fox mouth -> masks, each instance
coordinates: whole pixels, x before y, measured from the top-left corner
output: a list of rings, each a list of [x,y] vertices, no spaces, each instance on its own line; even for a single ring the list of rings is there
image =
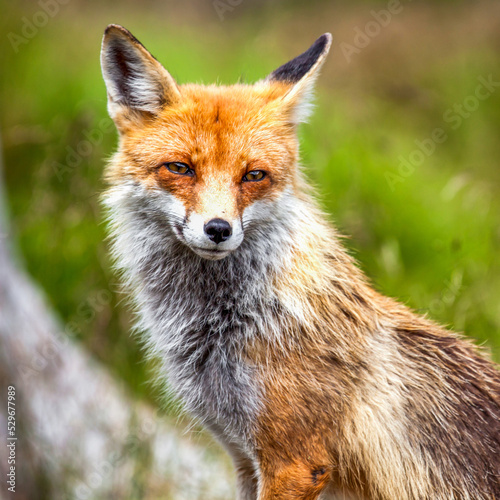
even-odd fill
[[[210,260],[219,260],[227,256],[232,250],[224,250],[217,248],[206,248],[195,246],[190,245],[184,236],[181,226],[174,225],[174,230],[176,234],[180,241],[196,254],[201,257]]]
[[[195,252],[198,255],[204,258],[211,260],[219,260],[227,256],[231,251],[229,250],[214,249],[210,249],[199,247],[191,247],[190,245],[191,250]]]
[[[242,235],[238,238],[232,237],[229,242],[224,241],[219,244],[213,244],[208,237],[202,238],[206,240],[207,246],[202,246],[205,242],[197,238],[186,237],[185,231],[187,226],[184,224],[182,225],[175,221],[172,225],[173,232],[179,241],[197,255],[205,259],[214,261],[223,259],[236,250],[240,245],[243,239]]]

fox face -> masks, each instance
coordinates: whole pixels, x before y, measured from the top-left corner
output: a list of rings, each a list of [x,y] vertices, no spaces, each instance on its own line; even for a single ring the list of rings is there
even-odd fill
[[[268,104],[269,96],[251,87],[234,90],[229,99],[222,88],[186,87],[181,89],[183,105],[169,107],[150,125],[124,137],[121,166],[135,165],[127,173],[156,194],[157,208],[167,216],[175,235],[193,251],[204,258],[219,259],[238,248],[244,238],[244,232],[259,224],[259,219],[272,217],[275,203],[283,192],[293,187],[296,147],[293,134],[286,122],[276,124],[273,116],[280,112]]]
[[[108,92],[108,109],[120,133],[120,145],[108,171],[108,179],[113,186],[126,185],[131,197],[147,197],[149,207],[158,216],[164,217],[176,238],[198,256],[212,260],[222,259],[238,249],[249,234],[258,234],[266,223],[279,216],[288,199],[297,189],[301,179],[297,167],[297,151],[296,126],[306,115],[310,90],[316,74],[330,46],[330,35],[321,36],[307,52],[276,70],[264,80],[252,85],[216,86],[178,85],[156,59],[124,28],[112,25],[106,30],[102,52],[102,66]]]

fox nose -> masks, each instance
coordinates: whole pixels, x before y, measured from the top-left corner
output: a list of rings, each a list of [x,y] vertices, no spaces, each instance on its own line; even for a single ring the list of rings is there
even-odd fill
[[[231,237],[232,233],[232,229],[230,224],[226,220],[216,218],[211,220],[204,225],[204,230],[209,239],[213,241],[217,244],[221,242],[225,241]]]

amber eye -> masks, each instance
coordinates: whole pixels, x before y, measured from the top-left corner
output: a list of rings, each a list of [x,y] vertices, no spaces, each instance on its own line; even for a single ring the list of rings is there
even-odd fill
[[[187,164],[179,162],[170,162],[162,164],[170,171],[170,172],[181,175],[186,175],[190,176],[194,175],[194,170],[190,168]]]
[[[259,181],[265,178],[266,176],[266,172],[259,170],[249,171],[243,178],[242,181],[245,182],[250,182]]]

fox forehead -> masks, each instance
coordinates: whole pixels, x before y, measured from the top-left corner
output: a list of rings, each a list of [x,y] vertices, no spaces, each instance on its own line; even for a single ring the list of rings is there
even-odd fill
[[[282,114],[279,105],[279,98],[286,90],[285,86],[279,84],[262,86],[255,85],[207,86],[189,84],[178,87],[183,98],[178,104],[165,107],[153,121],[128,130],[122,137],[120,152],[126,156],[133,172],[144,178],[149,170],[165,162],[174,161],[186,162],[195,169],[199,177],[239,177],[249,169],[273,170],[274,178],[291,177],[293,173],[290,164],[296,159],[297,143],[293,128]]]

